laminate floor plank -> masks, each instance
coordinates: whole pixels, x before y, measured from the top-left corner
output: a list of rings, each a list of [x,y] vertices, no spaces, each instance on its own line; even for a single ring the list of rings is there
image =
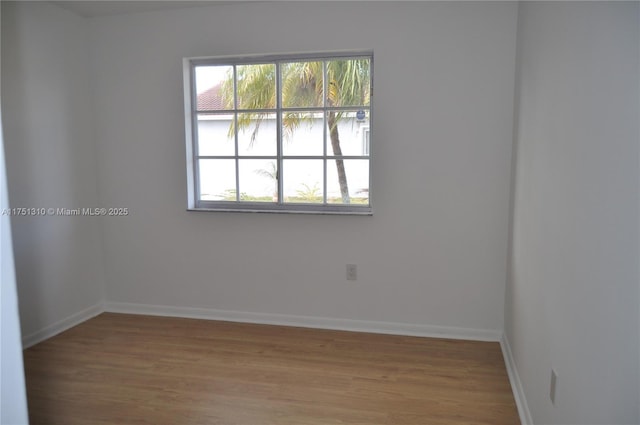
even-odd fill
[[[187,425],[454,425],[470,424],[513,425],[520,424],[499,343],[411,337],[176,318],[104,313],[50,339],[25,350],[24,355],[28,399],[31,424],[92,425],[120,424]]]

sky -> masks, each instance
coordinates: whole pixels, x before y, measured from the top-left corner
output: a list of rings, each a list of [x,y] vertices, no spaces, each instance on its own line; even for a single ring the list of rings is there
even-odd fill
[[[231,66],[225,65],[223,66],[200,66],[196,67],[196,92],[199,94],[207,90],[226,79],[227,72],[229,72],[232,68]]]

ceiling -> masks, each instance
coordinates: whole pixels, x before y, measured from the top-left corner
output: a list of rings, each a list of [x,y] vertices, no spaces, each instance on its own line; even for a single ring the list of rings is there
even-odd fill
[[[140,0],[134,1],[112,0],[89,0],[79,1],[75,1],[50,1],[53,3],[77,14],[84,17],[95,17],[126,14],[131,13],[145,12],[203,6],[218,5],[243,2],[244,0],[225,0],[174,1]]]

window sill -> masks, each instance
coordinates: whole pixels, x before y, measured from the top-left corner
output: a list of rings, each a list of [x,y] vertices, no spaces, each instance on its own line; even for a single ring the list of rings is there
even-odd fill
[[[315,215],[330,215],[353,216],[373,216],[373,211],[369,208],[363,208],[360,210],[345,210],[341,211],[337,210],[328,210],[324,211],[318,210],[307,210],[285,209],[271,209],[239,208],[211,208],[201,207],[199,208],[187,208],[187,212],[211,212],[234,213],[256,213],[279,214],[292,214]]]

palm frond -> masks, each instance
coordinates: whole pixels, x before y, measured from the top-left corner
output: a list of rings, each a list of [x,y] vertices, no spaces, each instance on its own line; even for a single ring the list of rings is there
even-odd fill
[[[260,169],[254,170],[254,173],[260,176],[267,178],[271,180],[277,180],[278,175],[277,166],[275,162],[274,161],[270,161],[268,167],[268,169]]]
[[[329,81],[329,92],[327,96],[328,102],[331,106],[366,106],[370,104],[370,59],[347,59],[345,60],[335,60],[327,62],[327,74]]]
[[[358,107],[370,105],[371,87],[370,59],[341,59],[322,61],[303,61],[282,63],[280,76],[282,103],[284,108],[300,108],[324,106],[335,107]],[[221,87],[224,105],[228,109],[274,109],[277,105],[275,64],[236,65],[235,82],[233,73],[229,74]],[[264,113],[250,112],[242,112],[232,121],[228,133],[231,138],[239,131],[251,128],[251,146],[255,141],[261,125],[268,115]],[[303,122],[312,124],[314,120],[314,113],[301,111],[288,111],[284,110],[282,117],[282,124],[285,140],[290,139]],[[326,119],[329,129],[332,147],[335,155],[341,155],[338,125],[346,113],[344,110],[328,110]],[[336,163],[343,203],[350,203],[347,180],[343,161],[337,158]],[[272,178],[277,171],[275,163],[272,170],[256,170],[259,175]],[[315,187],[306,187],[304,191],[315,194]],[[323,81],[326,74],[327,82]]]

